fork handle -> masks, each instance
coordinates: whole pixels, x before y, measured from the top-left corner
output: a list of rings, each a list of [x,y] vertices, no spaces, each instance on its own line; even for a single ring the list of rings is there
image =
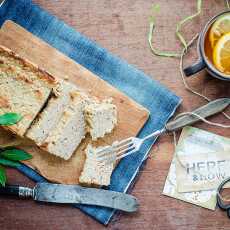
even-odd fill
[[[230,98],[222,98],[213,101],[193,111],[192,113],[194,113],[204,118],[205,118],[220,112],[230,105]],[[165,129],[168,131],[175,131],[187,125],[190,125],[200,120],[199,118],[191,114],[189,114],[178,118],[172,121],[167,123]]]

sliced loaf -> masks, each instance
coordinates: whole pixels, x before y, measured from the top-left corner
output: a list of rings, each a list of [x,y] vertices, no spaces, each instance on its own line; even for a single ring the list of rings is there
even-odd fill
[[[58,85],[57,86],[54,90],[54,94],[50,98],[45,108],[44,109],[38,116],[33,123],[31,127],[28,131],[26,135],[28,138],[34,140],[37,145],[41,145],[48,136],[49,133],[55,128],[56,128],[57,124],[61,118],[65,109],[67,108],[71,100],[71,94],[75,92],[77,90],[75,86],[74,85],[64,81],[59,81]]]
[[[85,136],[86,132],[86,126],[84,116],[84,109],[86,101],[84,94],[75,86],[73,84],[63,81],[61,81],[58,88],[55,91],[57,95],[53,95],[44,109],[28,131],[26,136],[31,139],[42,149],[54,155],[58,156],[67,160],[71,157],[73,153],[80,143]]]
[[[13,112],[21,114],[23,117],[21,121],[14,125],[5,127],[7,129],[20,136],[23,136],[31,124],[34,119],[48,99],[53,87],[57,86],[54,78],[49,74],[27,60],[20,57],[6,47],[0,46],[0,114],[8,112]]]

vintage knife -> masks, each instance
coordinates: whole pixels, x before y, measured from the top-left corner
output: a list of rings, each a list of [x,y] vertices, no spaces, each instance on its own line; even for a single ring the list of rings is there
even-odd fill
[[[37,183],[33,189],[27,187],[23,187],[15,185],[7,185],[4,187],[0,187],[0,195],[13,195],[17,196],[21,198],[28,198],[32,197],[36,201],[58,203],[64,203],[93,205],[106,207],[124,211],[129,212],[135,212],[138,208],[138,204],[137,200],[134,196],[118,192],[100,189],[83,187],[76,185],[67,185],[47,183]]]

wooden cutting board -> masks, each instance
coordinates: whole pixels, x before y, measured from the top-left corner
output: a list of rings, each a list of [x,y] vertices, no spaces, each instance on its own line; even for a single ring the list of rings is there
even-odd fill
[[[118,125],[113,132],[101,140],[93,143],[96,146],[110,144],[116,140],[120,140],[132,136],[136,136],[147,120],[150,113],[146,109],[106,82],[102,80],[97,76],[85,68],[35,36],[18,25],[11,21],[6,21],[0,31],[0,44],[6,46],[20,55],[36,64],[41,68],[47,71],[57,78],[64,78],[68,77],[69,81],[82,88],[90,94],[99,98],[103,99],[112,97],[118,109]],[[81,172],[84,164],[85,159],[84,150],[86,146],[90,141],[90,137],[87,137],[78,148],[70,160],[66,161],[45,152],[36,147],[33,143],[26,141],[20,147],[33,155],[33,159],[24,163],[36,170],[50,181],[71,184],[77,184]],[[4,143],[13,137],[4,131],[0,131],[0,143]]]

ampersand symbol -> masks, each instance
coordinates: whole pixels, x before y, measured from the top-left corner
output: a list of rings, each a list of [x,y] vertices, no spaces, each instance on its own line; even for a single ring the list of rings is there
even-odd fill
[[[197,181],[198,179],[197,175],[193,175],[193,181]]]

